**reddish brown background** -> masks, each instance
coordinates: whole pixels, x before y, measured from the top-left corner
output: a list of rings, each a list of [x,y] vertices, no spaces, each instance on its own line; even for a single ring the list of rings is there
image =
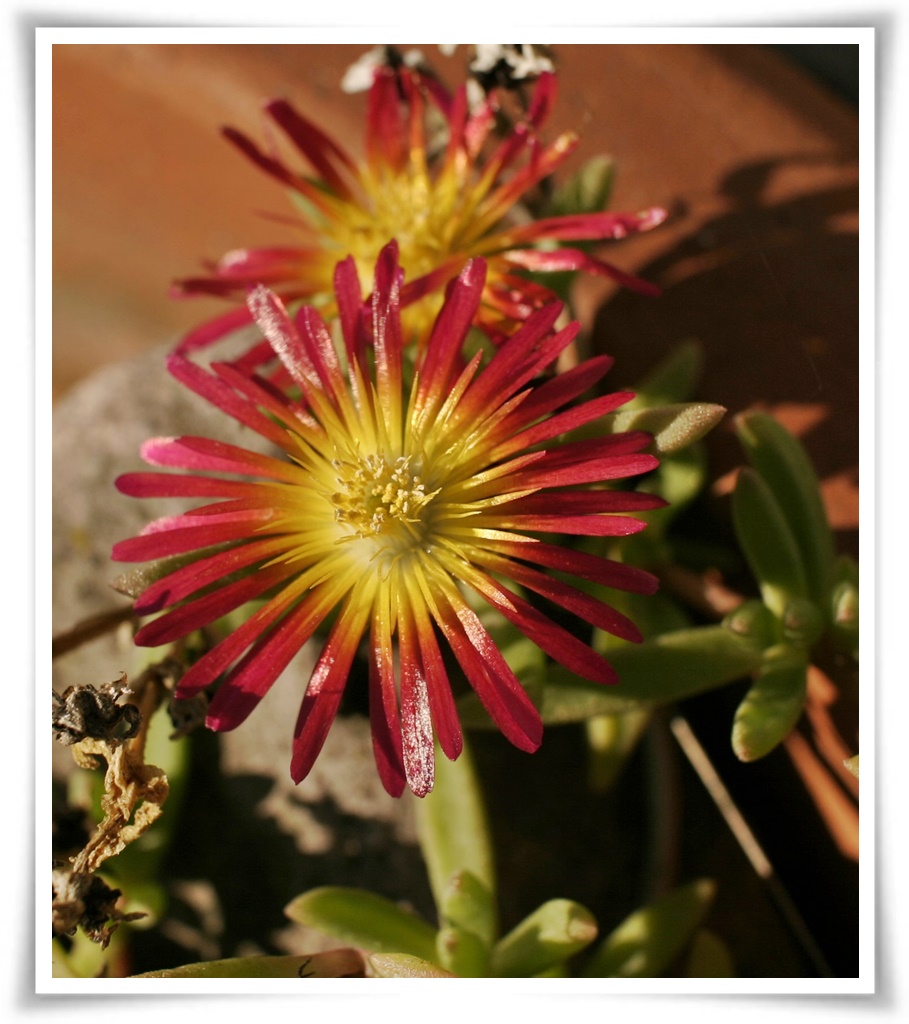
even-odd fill
[[[741,45],[566,45],[557,49],[562,90],[551,128],[577,127],[585,139],[571,165],[598,153],[610,153],[619,166],[612,208],[634,209],[662,203],[675,214],[662,229],[606,250],[620,266],[644,273],[666,289],[658,302],[621,293],[606,281],[585,279],[576,288],[576,311],[587,327],[595,326],[597,344],[618,357],[613,384],[629,384],[683,337],[698,337],[709,351],[701,397],[724,404],[732,413],[755,403],[767,403],[804,437],[822,473],[835,524],[849,531],[857,525],[858,299],[858,119],[853,109],[764,47]],[[260,211],[286,212],[281,192],[219,137],[219,125],[230,123],[258,135],[262,100],[287,95],[356,152],[362,145],[364,98],[340,93],[339,78],[362,46],[124,45],[55,44],[53,50],[54,397],[96,367],[166,341],[223,307],[215,300],[170,300],[168,285],[231,247],[280,241],[286,231],[259,216]],[[461,73],[467,53],[444,58],[428,45],[422,49],[454,80]]]

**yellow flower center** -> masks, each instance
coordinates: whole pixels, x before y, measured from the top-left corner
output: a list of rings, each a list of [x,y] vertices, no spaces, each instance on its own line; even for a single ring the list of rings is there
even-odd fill
[[[408,281],[413,281],[437,269],[452,257],[460,254],[466,259],[471,253],[471,226],[475,205],[481,197],[469,184],[461,170],[450,166],[434,177],[419,157],[414,157],[407,168],[397,172],[385,169],[374,174],[365,170],[360,179],[362,191],[358,201],[347,204],[343,217],[324,226],[338,257],[353,256],[361,282],[371,281],[378,254],[392,237],[398,242],[401,265]],[[407,334],[430,329],[441,305],[442,289],[436,290],[405,308],[403,318]]]
[[[424,509],[438,492],[426,493],[424,484],[412,467],[410,456],[402,456],[390,461],[383,455],[371,454],[353,461],[338,458],[332,461],[338,489],[332,496],[336,521],[347,529],[343,539],[362,539],[376,542],[376,552],[399,554],[420,544],[425,538],[428,524]]]

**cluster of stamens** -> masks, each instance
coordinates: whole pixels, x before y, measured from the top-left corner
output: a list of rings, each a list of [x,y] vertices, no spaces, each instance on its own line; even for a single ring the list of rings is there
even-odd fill
[[[362,538],[390,535],[400,538],[419,538],[421,534],[421,511],[437,492],[427,494],[421,478],[410,470],[410,456],[400,456],[390,463],[383,455],[370,454],[353,462],[335,458],[332,464],[337,473],[336,479],[340,489],[332,495],[336,521],[351,528],[354,536]]]

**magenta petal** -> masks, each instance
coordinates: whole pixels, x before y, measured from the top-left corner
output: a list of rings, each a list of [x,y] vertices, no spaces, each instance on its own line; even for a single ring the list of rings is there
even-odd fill
[[[542,740],[543,727],[539,714],[479,619],[452,586],[444,596],[438,592],[438,601],[431,593],[425,581],[421,579],[420,583],[435,618],[474,690],[496,724],[509,741],[526,752],[536,751]]]
[[[183,337],[173,354],[178,359],[178,365],[183,365],[187,353],[207,347],[234,332],[249,325],[252,320],[249,311],[243,306],[214,319],[191,331]]]
[[[350,191],[345,181],[336,169],[336,164],[352,174],[356,169],[353,161],[332,139],[300,114],[287,101],[277,100],[269,103],[266,108],[268,112],[293,141],[297,147],[336,194],[345,198],[350,197]]]
[[[172,354],[168,359],[167,366],[169,371],[176,379],[218,408],[276,444],[281,445],[284,440],[283,432],[253,405],[217,377],[176,354]]]
[[[289,658],[309,639],[337,602],[333,592],[324,587],[319,590],[309,592],[306,598],[299,600],[299,590],[291,585],[267,602],[218,644],[190,666],[178,685],[177,696],[190,696],[214,682],[248,648],[252,647],[235,671],[242,665],[247,664],[246,676],[254,675],[257,658],[266,672],[268,665],[281,665],[281,659],[272,659],[273,644],[284,642],[283,653]],[[271,628],[292,606],[293,608],[279,624],[281,632]],[[219,692],[228,690],[231,677],[227,677]]]
[[[212,477],[201,477],[173,474],[138,472],[123,474],[114,481],[116,489],[126,495],[143,498],[156,497],[220,497],[239,496],[248,492],[250,484],[240,481],[229,481]]]
[[[185,527],[168,525],[186,521],[186,517],[176,517],[166,520],[159,520],[147,527],[148,533],[118,543],[112,548],[111,558],[116,561],[152,561],[210,547],[227,542],[247,539],[256,521],[247,514],[242,516],[229,518],[223,522],[204,521],[201,525]]]
[[[631,642],[641,642],[642,636],[636,625],[627,617],[604,602],[565,583],[538,571],[509,560],[490,557],[487,568],[499,575],[508,577],[521,586],[537,593],[598,628]]]
[[[454,698],[448,676],[429,615],[423,603],[416,600],[409,610],[413,614],[422,671],[426,681],[433,723],[443,753],[452,761],[462,753],[463,739]],[[407,621],[405,603],[402,601],[399,622]],[[405,644],[404,636],[405,628],[401,628],[402,648]]]
[[[350,598],[336,621],[310,678],[295,726],[291,767],[291,778],[298,784],[309,772],[323,746],[341,700],[351,665],[368,618],[369,606],[354,593]]]
[[[613,588],[643,594],[654,594],[659,586],[658,578],[645,570],[596,555],[534,540],[529,543],[490,542],[487,546],[504,553],[512,558],[536,563],[545,567],[561,571]]]
[[[470,387],[461,403],[461,413],[466,418],[474,418],[482,411],[499,406],[552,362],[576,335],[579,325],[575,324],[556,334],[550,333],[561,311],[561,303],[555,303],[534,312],[515,335],[504,342]]]
[[[637,533],[646,528],[646,522],[627,516],[606,514],[602,515],[561,516],[557,515],[513,515],[501,523],[514,529],[550,533],[560,533],[572,535],[603,536],[627,536]]]
[[[532,423],[541,416],[549,413],[578,398],[601,379],[613,365],[614,361],[610,356],[598,355],[557,374],[533,390],[524,400],[519,411],[515,417],[515,423],[520,428]],[[622,396],[629,393],[621,391]]]
[[[512,623],[555,660],[564,665],[577,675],[591,681],[606,684],[614,684],[618,682],[617,672],[605,660],[585,643],[555,623],[522,598],[496,583],[490,578],[480,580],[472,578],[470,583]]]
[[[513,436],[495,448],[490,458],[498,459],[515,451],[531,447],[554,438],[600,419],[634,397],[632,392],[621,392],[600,397],[573,407],[561,413],[552,416]]]
[[[635,213],[613,212],[601,212],[542,218],[514,228],[509,228],[506,233],[509,245],[522,244],[542,239],[561,240],[612,240],[624,238],[631,234],[649,230],[664,222],[669,214],[664,208],[654,207]]]
[[[156,618],[142,627],[136,634],[135,643],[140,646],[159,646],[173,641],[201,627],[209,624],[231,611],[260,596],[295,572],[294,568],[284,564],[278,564],[260,570],[186,603]]]
[[[291,464],[273,457],[258,454],[233,445],[191,435],[177,438],[158,438],[147,441],[141,448],[141,455],[147,463],[157,466],[214,472],[224,472],[248,476],[259,476],[274,480],[291,483],[299,483],[299,471]]]
[[[404,658],[402,653],[401,692],[401,717],[403,760],[408,784],[412,792],[419,797],[427,795],[433,788],[435,774],[433,735],[428,691],[425,678],[418,670],[412,657]]]
[[[555,451],[555,458],[542,460],[534,465],[514,474],[510,481],[516,488],[549,488],[573,486],[626,478],[642,474],[656,468],[659,463],[654,456],[645,454],[617,455],[580,461],[575,459],[567,460],[563,451]],[[564,444],[563,449],[570,447]]]
[[[653,510],[664,507],[666,503],[662,498],[645,492],[606,490],[586,490],[582,491],[553,492],[541,491],[518,499],[509,506],[509,511],[526,515],[535,513],[551,515],[557,512],[567,515]]]
[[[394,656],[391,633],[391,617],[388,592],[381,592],[374,605],[371,635],[371,656],[369,662],[369,682],[370,686],[369,707],[374,755],[380,776],[387,791],[393,795],[400,795],[406,782],[403,760],[401,730],[394,667]]]
[[[283,537],[271,538],[239,545],[207,557],[202,557],[156,581],[146,588],[135,602],[134,609],[137,615],[145,615],[159,611],[182,600],[191,594],[233,573],[268,559],[286,549],[286,542]]]
[[[662,294],[659,287],[636,276],[625,272],[580,250],[563,248],[555,250],[519,249],[510,250],[505,256],[510,263],[536,272],[583,271],[610,278],[623,286],[642,294],[656,296]]]
[[[468,262],[459,276],[449,289],[446,300],[434,326],[424,359],[419,369],[420,379],[416,405],[418,409],[426,405],[430,393],[445,396],[450,389],[450,385],[460,371],[463,360],[462,351],[463,343],[478,308],[485,281],[486,267],[485,261],[476,259]]]
[[[400,725],[393,679],[390,690],[385,686],[375,658],[369,660],[369,706],[373,753],[379,775],[385,789],[391,796],[400,796],[406,784],[406,776],[404,772]]]

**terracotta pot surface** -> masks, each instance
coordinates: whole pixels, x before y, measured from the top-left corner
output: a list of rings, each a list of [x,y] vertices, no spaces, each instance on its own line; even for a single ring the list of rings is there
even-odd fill
[[[661,203],[675,212],[670,222],[655,232],[606,247],[610,260],[648,276],[666,290],[661,300],[645,300],[596,278],[578,282],[574,305],[599,346],[618,357],[611,384],[631,383],[682,337],[701,339],[708,354],[702,397],[725,404],[732,413],[756,404],[768,406],[805,438],[821,472],[835,524],[846,531],[857,525],[857,118],[854,112],[764,48],[745,45],[573,45],[559,48],[560,98],[550,128],[578,127],[584,139],[569,168],[598,153],[612,154],[619,168],[611,208],[636,209]],[[53,193],[54,235],[54,390],[57,395],[94,367],[160,343],[224,308],[217,299],[169,300],[168,284],[233,247],[289,240],[293,233],[260,214],[288,212],[279,188],[241,157],[218,133],[228,123],[259,136],[261,102],[286,95],[355,152],[362,149],[364,97],[341,94],[338,84],[345,68],[362,50],[357,46],[60,45],[54,46]],[[453,82],[462,71],[464,55],[432,58]]]

